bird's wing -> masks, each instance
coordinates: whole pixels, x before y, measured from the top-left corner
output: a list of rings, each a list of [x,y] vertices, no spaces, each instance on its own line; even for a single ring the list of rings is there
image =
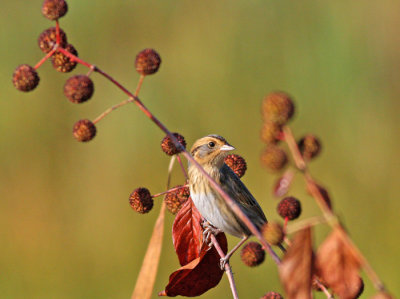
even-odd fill
[[[230,167],[225,164],[221,169],[220,176],[220,184],[222,188],[231,198],[235,200],[246,214],[253,222],[259,229],[267,220],[260,206],[256,200],[237,175],[232,171]]]

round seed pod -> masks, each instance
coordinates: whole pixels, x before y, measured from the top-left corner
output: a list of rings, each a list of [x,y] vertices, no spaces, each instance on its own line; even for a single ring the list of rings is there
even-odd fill
[[[141,187],[136,189],[130,194],[129,201],[131,206],[133,210],[137,211],[139,213],[143,214],[147,213],[152,209],[153,205],[154,202],[148,189],[146,188]]]
[[[269,292],[267,293],[262,297],[259,299],[284,299],[284,297],[280,294],[276,292]]]
[[[66,82],[64,86],[64,94],[71,102],[76,103],[82,103],[90,99],[93,94],[94,90],[94,85],[92,81],[88,76],[84,75],[76,75],[69,78]]]
[[[168,155],[171,156],[179,153],[183,150],[177,148],[168,135],[166,135],[163,139],[161,143],[161,147],[163,151],[164,152]],[[186,148],[186,142],[183,136],[178,133],[171,133],[178,139],[179,143],[184,147],[182,148]]]
[[[265,252],[260,244],[256,242],[250,242],[245,245],[241,251],[241,258],[244,264],[250,267],[254,267],[259,265],[264,261],[265,257]]]
[[[55,69],[60,72],[66,73],[71,71],[76,68],[77,62],[72,60],[67,56],[63,54],[65,53],[59,52],[58,51],[52,55],[51,59],[54,70]],[[70,44],[68,44],[65,48],[68,52],[78,57],[78,53],[76,49]]]
[[[273,145],[269,145],[263,152],[261,155],[261,159],[262,165],[263,165],[267,168],[273,171],[278,171],[284,168],[286,165],[288,161],[287,155],[285,151],[279,147]]]
[[[262,105],[262,112],[264,119],[279,124],[283,125],[293,116],[294,112],[294,106],[292,98],[285,92],[278,91],[268,94],[264,99]]]
[[[91,140],[95,137],[96,133],[96,128],[94,124],[94,123],[87,119],[83,119],[76,122],[73,127],[73,134],[74,138],[81,142],[86,142]]]
[[[301,153],[305,159],[309,160],[316,157],[320,153],[321,149],[321,144],[318,138],[313,135],[309,134],[300,139],[298,143],[299,148]]]
[[[39,83],[40,79],[37,72],[34,68],[27,64],[22,64],[16,68],[13,74],[13,84],[17,89],[21,91],[26,92],[30,91],[36,88]]]
[[[293,220],[299,217],[301,213],[301,204],[299,200],[294,197],[287,197],[283,199],[282,199],[280,203],[278,204],[277,209],[279,215],[283,218],[288,218],[288,220]]]
[[[63,0],[46,0],[43,2],[42,9],[42,13],[47,19],[52,20],[56,20],[62,17],[66,14],[68,10],[68,6],[66,2]]]
[[[226,156],[224,160],[225,164],[227,164],[240,179],[245,173],[247,169],[247,165],[245,159],[239,155],[235,154],[231,154],[227,156]]]
[[[157,72],[159,68],[161,63],[161,59],[158,53],[153,49],[147,48],[138,53],[136,57],[135,63],[135,67],[137,72],[142,75],[149,75],[153,74]]]
[[[57,38],[56,27],[52,27],[45,30],[39,35],[38,42],[39,48],[45,53],[47,53],[51,51],[56,44],[57,40]],[[60,28],[60,46],[64,48],[66,47],[67,43],[67,37],[64,31]]]
[[[280,136],[283,134],[281,125],[270,121],[268,121],[263,124],[260,135],[261,140],[267,144],[275,144],[279,142],[280,140]]]
[[[175,214],[181,209],[182,205],[186,202],[190,195],[190,192],[189,187],[177,186],[175,187],[183,187],[181,188],[167,193],[164,199],[165,202],[168,210],[173,214]]]
[[[277,245],[281,244],[284,238],[284,234],[282,226],[280,223],[272,221],[265,223],[263,227],[262,228],[262,233],[267,242],[272,245]]]

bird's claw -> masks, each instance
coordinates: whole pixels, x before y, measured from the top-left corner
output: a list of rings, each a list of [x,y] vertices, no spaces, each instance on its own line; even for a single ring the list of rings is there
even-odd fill
[[[229,263],[229,256],[228,258],[226,257],[222,258],[220,260],[220,266],[221,270],[224,270],[225,268],[226,263]]]
[[[202,224],[203,228],[204,228],[203,235],[203,243],[206,243],[210,249],[212,246],[211,235],[217,236],[220,232],[222,232],[221,230],[216,228],[209,223],[208,221],[204,220]]]

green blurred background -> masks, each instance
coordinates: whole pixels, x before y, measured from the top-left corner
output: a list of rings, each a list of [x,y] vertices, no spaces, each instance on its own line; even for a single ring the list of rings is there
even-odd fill
[[[247,160],[249,170],[243,179],[271,219],[278,219],[275,209],[277,202],[270,194],[276,176],[264,170],[258,162],[263,145],[258,137],[261,126],[260,107],[263,96],[272,90],[285,90],[296,98],[296,115],[291,124],[297,138],[306,133],[315,133],[323,142],[322,156],[310,165],[312,174],[327,187],[334,201],[334,206],[357,244],[390,290],[395,294],[400,295],[399,218],[399,150],[400,34],[399,1],[239,1],[108,1],[104,0],[90,1],[69,0],[69,12],[60,23],[82,58],[104,69],[133,91],[139,77],[133,68],[136,52],[148,47],[156,48],[163,60],[160,71],[146,79],[140,95],[145,104],[172,130],[184,135],[189,145],[198,138],[211,133],[217,133],[227,138]],[[11,78],[14,68],[21,63],[35,64],[43,55],[37,46],[37,35],[52,24],[40,14],[41,0],[1,1],[0,8],[0,95],[0,288],[0,298],[128,298],[132,291],[160,205],[157,199],[153,211],[145,216],[132,211],[128,203],[128,195],[135,187],[146,186],[155,194],[164,190],[169,159],[158,147],[164,134],[132,104],[114,112],[98,124],[98,136],[86,145],[76,142],[71,135],[72,123],[81,118],[94,118],[109,106],[126,99],[125,95],[97,74],[93,74],[96,90],[93,99],[81,105],[72,104],[62,94],[63,83],[71,75],[56,73],[48,62],[38,70],[42,81],[35,91],[25,94],[13,88]],[[269,257],[264,265],[255,269],[245,268],[236,254],[232,262],[241,298],[257,298],[271,290],[282,291],[275,266]],[[170,233],[173,216],[167,214],[166,235],[153,297],[167,285],[169,274],[179,266],[173,250]],[[320,212],[305,190],[299,175],[290,193],[301,198],[304,210],[302,219]],[[231,298],[228,282],[225,276],[219,286],[206,293],[203,298]],[[363,298],[373,294],[372,283],[364,275],[366,287]],[[320,227],[316,233],[315,243],[320,243],[328,230]],[[173,184],[182,183],[183,178],[178,169],[174,171]],[[79,65],[74,74],[88,72]],[[237,239],[229,238],[231,247]]]

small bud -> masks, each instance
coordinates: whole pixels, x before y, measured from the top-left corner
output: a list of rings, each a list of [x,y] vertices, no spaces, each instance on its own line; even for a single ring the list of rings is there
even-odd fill
[[[95,137],[96,133],[96,128],[94,124],[94,123],[87,119],[83,119],[78,121],[74,124],[73,131],[73,135],[77,140],[81,142],[85,142],[89,141]]]
[[[47,19],[52,20],[56,20],[61,17],[62,17],[67,13],[68,9],[67,3],[63,0],[46,0],[43,2],[42,9],[42,13]]]
[[[262,105],[262,112],[264,119],[279,124],[283,125],[293,116],[294,112],[294,105],[292,100],[290,96],[284,92],[279,91],[271,93],[264,98]]]
[[[279,147],[273,145],[269,145],[263,152],[261,156],[261,161],[264,166],[269,169],[273,171],[277,171],[283,169],[287,163],[288,159],[285,151]]]
[[[286,197],[278,204],[277,209],[279,215],[283,218],[288,218],[288,220],[293,220],[299,217],[301,213],[301,204],[299,200],[293,197]]]
[[[180,209],[185,202],[186,202],[190,195],[190,192],[189,187],[177,186],[175,187],[183,187],[173,191],[167,193],[164,199],[165,202],[168,209],[172,214],[176,214]]]
[[[262,233],[267,242],[272,245],[277,245],[281,244],[284,238],[284,234],[283,229],[281,224],[277,222],[270,221],[270,222],[265,223],[263,227],[262,228]]]
[[[299,148],[301,153],[305,159],[309,160],[317,156],[319,153],[321,149],[321,145],[319,140],[313,135],[309,134],[309,135],[304,136],[298,143]]]
[[[27,64],[24,64],[17,67],[13,74],[13,84],[18,90],[26,92],[30,91],[36,88],[36,87],[39,83],[40,79],[36,70],[32,67]]]
[[[267,293],[262,297],[259,299],[284,299],[284,297],[280,294],[276,292],[269,292]]]
[[[53,67],[57,70],[57,71],[65,73],[70,72],[76,67],[77,63],[77,62],[72,60],[67,56],[62,53],[57,51],[57,52],[53,54],[51,58]],[[65,48],[68,52],[78,57],[78,53],[76,49],[70,44],[68,44]]]
[[[225,164],[231,168],[236,175],[240,178],[244,175],[247,169],[247,165],[245,159],[239,155],[235,154],[231,154],[227,156],[226,156],[224,160]]]
[[[45,53],[47,53],[51,51],[56,44],[57,40],[56,27],[52,27],[48,29],[47,29],[41,33],[38,39],[38,44],[41,50]],[[60,27],[60,46],[64,48],[66,47],[67,43],[67,38],[65,33]]]
[[[245,264],[250,267],[258,266],[259,265],[264,261],[265,257],[265,252],[260,244],[256,242],[250,242],[245,245],[241,251],[241,258],[244,264]]]
[[[263,126],[261,130],[260,136],[263,142],[267,144],[275,144],[280,141],[280,137],[281,137],[283,133],[282,130],[282,126],[278,124],[273,122],[268,121],[263,124]]]
[[[153,49],[147,48],[138,53],[136,57],[135,63],[136,71],[142,75],[149,75],[153,74],[157,72],[159,68],[161,63],[161,59],[158,53]]]
[[[161,147],[164,152],[168,155],[171,156],[179,153],[183,150],[177,148],[168,135],[166,135],[163,139],[161,143]],[[186,142],[183,136],[178,133],[171,133],[178,139],[179,143],[184,147],[182,148],[186,148]]]
[[[134,210],[142,214],[148,213],[152,208],[154,202],[148,189],[146,188],[137,188],[130,194],[129,201],[132,208]]]
[[[76,75],[69,78],[66,82],[64,86],[64,94],[71,102],[76,103],[82,103],[90,99],[94,91],[94,85],[92,81],[88,76],[84,75]]]

